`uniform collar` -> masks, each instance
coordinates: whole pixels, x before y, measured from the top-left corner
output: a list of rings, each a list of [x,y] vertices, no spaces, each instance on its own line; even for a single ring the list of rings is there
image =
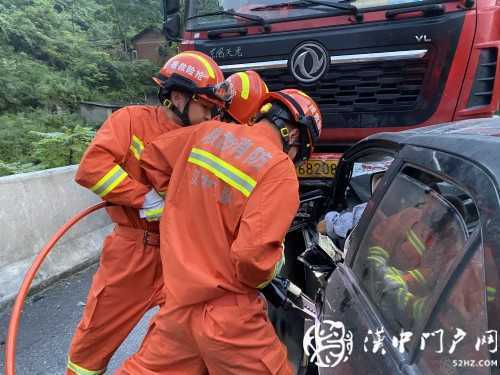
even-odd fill
[[[164,131],[169,131],[181,128],[183,127],[180,125],[168,118],[165,108],[162,106],[158,106],[157,109],[157,114],[158,122]]]
[[[257,123],[251,126],[256,127],[258,127],[259,131],[259,134],[263,135],[268,140],[277,147],[283,150],[283,142],[279,134],[275,128],[271,125],[271,126],[262,121]]]

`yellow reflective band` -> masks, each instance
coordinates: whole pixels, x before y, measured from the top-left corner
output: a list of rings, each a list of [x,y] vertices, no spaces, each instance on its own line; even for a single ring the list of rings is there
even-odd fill
[[[130,149],[137,160],[140,160],[141,155],[144,148],[144,144],[143,144],[142,140],[135,135],[132,136],[132,141],[130,147]]]
[[[272,108],[272,104],[270,103],[266,103],[268,104],[263,105],[260,110],[261,113],[266,113]]]
[[[425,284],[426,280],[422,273],[419,270],[415,269],[416,270],[409,271],[409,273],[415,280],[421,284]]]
[[[67,367],[68,369],[73,371],[74,372],[78,375],[99,375],[104,374],[105,370],[106,369],[96,370],[98,371],[90,370],[89,370],[77,365],[74,363],[68,358],[68,362]]]
[[[197,148],[193,148],[188,159],[188,162],[199,166],[209,171],[229,185],[241,192],[245,197],[249,197],[251,193],[256,185],[256,181],[246,174],[213,154],[207,151]]]
[[[394,282],[400,284],[398,285],[406,286],[406,282],[404,280],[401,276],[398,270],[394,267],[389,267],[388,271],[385,277],[387,279]]]
[[[265,287],[271,283],[281,270],[285,263],[285,259],[284,254],[283,252],[282,255],[280,259],[275,265],[270,277],[265,281],[257,286],[257,289],[261,289]]]
[[[243,99],[247,100],[249,96],[250,86],[250,82],[248,74],[245,72],[240,72],[236,74],[240,77],[242,83],[242,87],[241,96]]]
[[[265,82],[264,81],[265,93],[269,93],[269,90]]]
[[[379,264],[379,265],[384,266],[385,264],[385,260],[382,258],[378,256],[374,255],[367,257],[367,260],[372,261]]]
[[[163,212],[163,208],[159,208],[155,209],[145,210],[144,213],[147,217],[158,216]]]
[[[410,301],[411,294],[403,288],[399,288],[397,294],[398,304],[404,309],[408,303],[409,299]]]
[[[106,195],[125,179],[129,175],[119,165],[115,165],[112,169],[93,186],[89,189],[103,198]]]
[[[425,246],[418,237],[414,231],[410,229],[407,233],[407,238],[413,246],[417,252],[422,256],[425,251]]]
[[[389,258],[389,253],[383,248],[379,246],[374,246],[369,248],[369,253],[375,255],[379,255],[387,259]]]
[[[413,307],[413,318],[415,319],[419,319],[422,317],[425,304],[425,297],[423,298],[421,298],[415,301]]]
[[[496,296],[496,288],[492,287],[487,287],[487,301],[490,302],[494,301]]]
[[[158,192],[159,195],[164,198],[166,195],[166,193],[164,192]]]
[[[406,285],[405,281],[399,276],[397,275],[386,275],[385,278],[390,281],[392,281],[403,287],[407,286]]]
[[[208,73],[210,78],[215,79],[215,73],[209,61],[203,57],[194,53],[184,52],[184,55],[193,57],[200,61],[205,67]]]

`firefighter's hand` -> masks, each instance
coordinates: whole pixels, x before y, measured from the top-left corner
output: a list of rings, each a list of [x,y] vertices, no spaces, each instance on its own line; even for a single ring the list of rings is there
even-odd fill
[[[316,227],[317,232],[324,235],[325,233],[326,235],[326,222],[327,221],[323,220],[319,222]]]
[[[145,200],[142,207],[139,211],[140,217],[145,219],[148,221],[157,221],[160,219],[163,212],[164,205],[164,201],[162,197],[152,188],[145,196]]]
[[[277,309],[285,305],[287,301],[287,287],[288,283],[287,279],[281,278],[282,277],[277,277],[269,284],[261,290],[261,291],[266,298],[268,302],[275,306]]]

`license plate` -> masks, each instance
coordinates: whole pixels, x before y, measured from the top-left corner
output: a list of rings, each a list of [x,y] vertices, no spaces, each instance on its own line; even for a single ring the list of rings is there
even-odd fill
[[[338,161],[339,160],[329,160],[313,159],[309,159],[296,167],[298,178],[334,178]]]

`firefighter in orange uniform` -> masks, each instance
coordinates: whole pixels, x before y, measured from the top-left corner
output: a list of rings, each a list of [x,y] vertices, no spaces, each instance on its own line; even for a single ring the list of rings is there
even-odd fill
[[[253,71],[246,71],[233,74],[226,79],[234,91],[230,104],[226,110],[225,110],[223,119],[228,122],[233,122],[241,124],[246,124],[253,123],[263,101],[267,96],[269,92],[265,83],[257,72]]]
[[[90,375],[103,373],[112,355],[147,310],[164,302],[163,280],[159,249],[160,244],[158,219],[163,209],[163,197],[150,184],[139,165],[144,146],[160,135],[182,127],[211,119],[215,108],[223,108],[225,83],[221,70],[211,58],[199,52],[183,52],[168,60],[160,72],[159,78],[153,78],[159,86],[159,97],[164,106],[128,106],[116,112],[104,123],[84,155],[76,175],[76,181],[115,206],[108,207],[108,213],[115,224],[114,232],[105,239],[98,270],[93,279],[82,318],[76,330],[69,351],[67,374]]]
[[[258,291],[273,279],[284,263],[283,240],[299,204],[297,175],[292,161],[302,161],[311,155],[313,142],[319,137],[322,123],[319,109],[313,100],[298,90],[284,90],[269,94],[254,126],[239,126],[213,121],[162,136],[145,148],[141,164],[155,189],[164,190],[168,186],[165,210],[160,223],[162,256],[167,301],[155,318],[139,352],[125,362],[118,374],[291,374],[286,352],[267,317],[265,301]]]

